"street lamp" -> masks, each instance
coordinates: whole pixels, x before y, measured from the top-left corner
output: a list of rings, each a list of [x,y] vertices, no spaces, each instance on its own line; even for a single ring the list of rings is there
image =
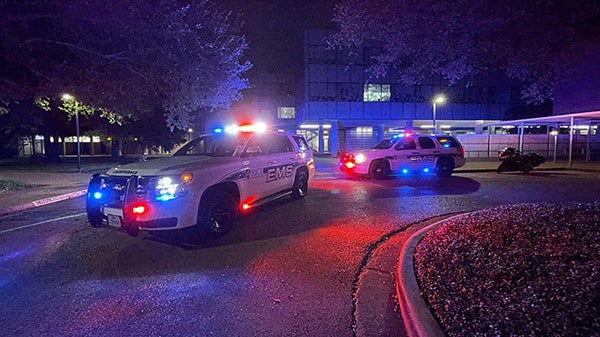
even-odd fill
[[[433,129],[432,133],[435,134],[436,134],[437,130],[436,123],[436,108],[438,103],[440,104],[444,102],[445,101],[445,97],[441,95],[439,95],[435,97],[433,101],[433,120],[432,118],[433,125]]]
[[[192,136],[193,130],[194,129],[190,128],[188,130],[188,141],[191,141],[192,140]]]
[[[77,172],[81,172],[81,159],[80,140],[80,136],[79,119],[77,106],[76,105],[75,107],[75,117],[76,125],[77,147]],[[73,96],[67,93],[66,93],[62,95],[63,100],[72,101],[76,104],[77,104],[77,102]]]

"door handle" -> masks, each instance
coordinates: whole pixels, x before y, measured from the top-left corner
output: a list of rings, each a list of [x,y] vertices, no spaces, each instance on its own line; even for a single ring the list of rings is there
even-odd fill
[[[250,161],[245,160],[244,162],[243,160],[243,165],[245,165],[245,166],[250,164]]]

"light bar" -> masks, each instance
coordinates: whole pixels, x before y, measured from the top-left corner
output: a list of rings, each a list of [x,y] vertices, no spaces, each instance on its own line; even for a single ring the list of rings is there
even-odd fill
[[[227,133],[232,134],[240,132],[247,133],[251,132],[255,132],[259,133],[264,132],[268,129],[267,125],[263,123],[257,123],[253,124],[248,124],[237,126],[239,125],[232,125],[225,127],[224,131]],[[220,128],[214,130],[218,133],[217,130],[224,130]]]

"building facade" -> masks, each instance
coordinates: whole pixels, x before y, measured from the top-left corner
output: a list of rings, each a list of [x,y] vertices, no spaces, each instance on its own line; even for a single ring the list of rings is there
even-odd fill
[[[520,90],[501,74],[487,74],[469,84],[459,83],[450,87],[440,78],[433,78],[418,85],[404,86],[393,74],[379,79],[367,73],[373,56],[379,54],[376,46],[363,47],[356,56],[349,56],[348,50],[328,49],[326,39],[330,32],[326,30],[307,30],[304,39],[304,70],[301,96],[303,101],[298,107],[297,124],[300,133],[304,133],[316,151],[333,155],[349,150],[371,147],[386,136],[402,130],[424,133],[463,134],[481,134],[485,124],[506,119],[511,109],[520,104]],[[445,101],[434,104],[434,98],[443,95]]]

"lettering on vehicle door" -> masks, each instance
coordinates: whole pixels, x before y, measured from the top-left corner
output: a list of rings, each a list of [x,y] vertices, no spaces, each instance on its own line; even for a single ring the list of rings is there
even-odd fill
[[[423,162],[430,163],[434,162],[435,158],[434,156],[408,156],[409,161],[412,162]]]
[[[291,177],[293,173],[293,165],[289,164],[291,165],[285,165],[267,168],[267,171],[266,182],[270,182],[286,178]]]

